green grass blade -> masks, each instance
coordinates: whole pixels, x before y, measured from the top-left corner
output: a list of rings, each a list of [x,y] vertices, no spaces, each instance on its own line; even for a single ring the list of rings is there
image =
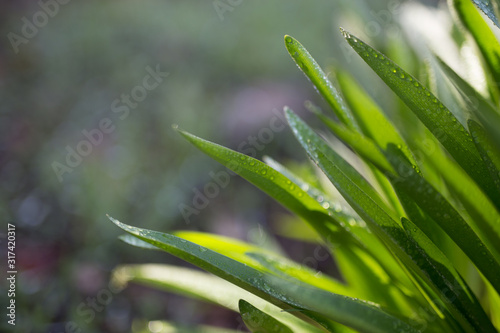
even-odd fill
[[[350,110],[347,107],[338,91],[329,80],[324,72],[305,48],[297,40],[290,36],[286,35],[285,38],[285,45],[291,57],[302,71],[310,80],[332,109],[340,120],[350,128],[357,127]]]
[[[374,143],[370,138],[365,136],[359,131],[355,131],[337,123],[323,114],[319,108],[312,105],[312,103],[308,103],[306,106],[340,139],[343,141],[361,157],[372,173],[373,179],[378,185],[387,200],[396,211],[399,214],[403,214],[403,209],[391,185],[382,172],[377,169],[384,170],[384,172],[393,172],[392,167],[386,158],[384,154],[380,151],[381,147]],[[374,167],[372,164],[376,165],[378,167]]]
[[[388,151],[390,160],[396,170],[405,170],[405,172],[400,174],[398,178],[393,178],[393,184],[404,192],[443,229],[471,260],[476,266],[491,283],[496,290],[500,293],[500,265],[494,255],[490,252],[489,247],[499,245],[490,243],[486,247],[484,242],[477,235],[462,217],[445,198],[420,175],[414,170],[397,147],[393,147]]]
[[[362,157],[364,158],[369,155],[370,159],[368,160],[385,172],[394,172],[391,165],[387,160],[385,156],[373,141],[362,134],[354,131],[342,125],[337,123],[323,114],[317,113],[318,118],[340,139],[348,145]]]
[[[416,165],[414,158],[402,137],[380,108],[358,83],[353,79],[349,73],[342,71],[337,71],[337,79],[344,97],[351,108],[353,114],[363,133],[377,144],[381,149],[386,149],[387,145],[391,143],[401,147],[407,157],[412,163]]]
[[[324,208],[335,213],[338,213],[347,224],[350,219],[358,220],[359,219],[351,208],[344,203],[332,200],[324,191],[303,180],[297,175],[280,163],[268,156],[264,156],[263,161],[272,168],[285,176],[302,189],[307,192],[310,197],[321,203]]]
[[[353,247],[375,255],[380,266],[385,267],[391,263],[385,264],[381,255],[366,247],[362,239],[358,238],[350,227],[350,221],[345,222],[345,216],[340,212],[333,210],[309,196],[306,192],[280,173],[259,161],[226,148],[196,137],[185,132],[181,132],[186,138],[207,154],[239,174],[280,202],[286,207],[307,221],[323,238],[331,251],[341,252],[341,255],[349,256],[352,266],[348,272],[366,282],[362,286],[367,294],[361,294],[370,300],[390,304],[391,299],[389,295],[380,292],[382,280],[378,279],[376,271],[366,268],[366,259],[351,253]],[[378,196],[368,182],[352,169],[353,174],[357,175],[357,182],[367,190]],[[369,235],[358,229],[360,235],[369,239]],[[346,163],[346,167],[349,171],[352,167]],[[381,206],[385,204],[379,198]],[[400,272],[396,271],[391,274],[396,274]]]
[[[238,313],[238,299],[245,299],[269,315],[275,317],[295,330],[299,330],[314,333],[319,333],[324,331],[282,310],[274,305],[251,293],[214,275],[189,268],[180,267],[168,265],[152,264],[143,264],[139,265],[129,265],[119,266],[113,273],[113,279],[122,284],[126,284],[131,282],[144,285],[194,298],[215,304],[229,309]]]
[[[179,131],[186,139],[202,151],[247,180],[276,200],[285,207],[305,220],[324,238],[331,236],[331,240],[344,245],[351,244],[356,244],[363,247],[350,232],[338,221],[328,215],[328,211],[323,207],[321,203],[309,196],[306,191],[297,186],[289,179],[264,163],[253,158],[216,144],[202,139],[183,131]],[[332,223],[336,228],[332,228]]]
[[[453,5],[460,20],[467,30],[472,34],[493,78],[493,82],[500,82],[500,45],[496,37],[482,17],[476,7],[472,4],[470,0],[451,0]],[[494,89],[498,89],[498,87],[494,87]]]
[[[296,279],[327,291],[348,296],[355,296],[354,290],[337,280],[301,265],[289,259],[264,250],[260,247],[237,240],[225,237],[207,233],[184,231],[176,231],[172,235],[195,243],[259,270],[274,274]],[[131,245],[145,249],[156,250],[161,250],[161,249],[137,238],[127,234],[119,237],[122,241]]]
[[[480,186],[490,198],[495,198],[496,190],[488,177],[486,168],[468,132],[445,106],[417,80],[385,56],[346,31],[342,30],[347,41],[361,57],[378,75],[405,103],[434,135],[461,166]]]
[[[365,224],[350,207],[347,208],[331,202],[326,195],[319,190],[302,182],[299,178],[279,163],[267,157],[265,162],[282,173],[302,188],[306,188],[310,196],[320,199],[328,208],[333,217],[344,223],[361,242],[366,247],[361,250],[367,253],[362,253],[354,248],[350,248],[346,251],[341,248],[335,250],[334,255],[340,268],[342,274],[347,281],[366,281],[362,284],[367,288],[361,288],[357,285],[353,286],[361,298],[374,301],[378,303],[391,304],[398,301],[396,308],[402,310],[408,307],[404,300],[397,300],[398,291],[394,291],[395,298],[387,297],[389,293],[379,293],[374,282],[378,279],[383,282],[384,288],[391,288],[386,281],[388,275],[391,280],[390,285],[399,287],[405,290],[404,294],[408,295],[408,288],[414,287],[410,281],[387,249],[373,233],[368,229]],[[361,261],[359,267],[355,267],[355,262]]]
[[[174,235],[181,238],[203,246],[207,248],[259,270],[285,277],[290,277],[330,292],[350,296],[354,296],[353,290],[344,284],[328,276],[321,274],[305,266],[300,265],[292,260],[264,250],[257,246],[240,241],[225,237],[206,233],[185,231],[176,231]]]
[[[302,283],[263,273],[253,268],[199,245],[169,234],[129,226],[114,219],[110,218],[116,225],[128,233],[163,250],[222,278],[282,308],[303,319],[313,323],[321,322],[325,326],[332,320],[363,332],[381,332],[405,330],[409,332],[418,332],[404,321],[385,312],[375,305],[356,299],[327,292]]]
[[[239,310],[245,325],[249,328],[251,332],[262,333],[294,333],[291,329],[278,320],[260,310],[245,300],[241,299],[239,302]]]
[[[500,28],[500,24],[493,4],[493,1],[497,1],[497,5],[500,5],[497,0],[472,0],[472,1],[484,14],[488,16],[491,21],[498,27]]]
[[[498,147],[500,144],[500,131],[498,130],[500,127],[500,112],[475,89],[467,82],[462,78],[440,58],[436,56],[436,60],[447,77],[454,85],[462,97],[470,113],[478,119],[492,137],[494,137]]]
[[[306,130],[306,125],[295,115],[290,110],[287,114],[287,118],[298,140],[306,150],[313,161],[323,170],[330,180],[353,208],[363,219],[374,233],[379,237],[394,254],[406,267],[410,267],[417,275],[421,279],[432,288],[442,302],[451,313],[461,312],[452,303],[454,299],[444,293],[440,286],[443,278],[433,265],[429,264],[428,259],[422,254],[423,250],[415,243],[411,243],[406,234],[396,221],[381,208],[377,203],[350,179],[349,175],[345,174],[339,166],[339,158],[333,160],[324,154],[321,150],[316,148],[316,143],[311,138],[311,133]],[[464,328],[468,326],[463,322],[462,323]]]
[[[456,297],[455,304],[460,311],[457,315],[465,314],[466,317],[473,325],[478,332],[481,331],[495,333],[496,331],[474,294],[466,283],[456,270],[448,259],[430,239],[414,224],[408,219],[402,218],[402,224],[411,241],[418,245],[423,250],[422,255],[426,257],[428,262],[435,268],[443,278],[440,282],[442,283],[439,288],[448,290],[453,293],[452,297]]]
[[[339,166],[353,181],[353,182],[372,198],[375,202],[387,212],[393,216],[396,216],[393,210],[389,208],[380,196],[366,179],[361,175],[348,163],[335,152],[327,143],[314,133],[314,131],[297,117],[289,108],[285,108],[285,112],[288,120],[295,134],[301,142],[306,142],[314,146],[328,156],[339,161]]]
[[[474,142],[484,161],[490,174],[491,178],[497,189],[498,193],[496,202],[500,202],[500,154],[493,143],[491,139],[488,135],[483,127],[473,120],[471,118],[468,122],[468,126],[474,141]],[[500,127],[498,129],[500,132]]]

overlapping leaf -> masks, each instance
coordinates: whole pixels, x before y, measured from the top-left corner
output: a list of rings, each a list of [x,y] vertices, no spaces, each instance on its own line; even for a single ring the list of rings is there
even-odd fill
[[[311,286],[261,272],[244,264],[199,245],[169,234],[129,226],[111,218],[114,223],[128,233],[165,251],[202,268],[280,307],[303,319],[313,323],[319,323],[330,331],[334,331],[335,321],[363,332],[386,332],[393,329],[414,332],[418,332],[404,321],[385,312],[375,305],[351,298],[326,292]],[[377,325],[372,324],[377,321]]]

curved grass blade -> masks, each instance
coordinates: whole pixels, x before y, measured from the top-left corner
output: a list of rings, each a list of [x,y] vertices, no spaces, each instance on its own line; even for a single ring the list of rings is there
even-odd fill
[[[500,82],[500,45],[496,37],[486,22],[484,21],[479,12],[471,2],[470,0],[452,0],[453,6],[457,13],[460,20],[468,31],[471,33],[475,40],[491,73],[494,82]],[[495,88],[497,92],[499,87],[495,86]]]
[[[455,301],[439,287],[443,277],[441,275],[423,254],[423,250],[416,244],[411,242],[406,234],[396,221],[389,215],[345,174],[337,165],[337,160],[333,160],[326,156],[322,151],[318,149],[309,137],[310,133],[304,133],[304,126],[296,115],[291,112],[287,112],[287,118],[296,136],[305,149],[312,160],[323,170],[330,180],[358,214],[366,221],[371,230],[378,236],[401,262],[412,270],[427,285],[431,287],[433,291],[439,298],[442,306],[452,313],[462,313],[452,302]],[[464,316],[457,316],[461,326],[468,331],[474,331],[466,320],[459,320]]]
[[[285,107],[285,113],[296,136],[300,136],[300,140],[305,142],[309,139],[308,143],[316,147],[316,149],[321,151],[326,155],[334,159],[339,161],[339,166],[353,181],[360,188],[366,193],[381,207],[389,214],[393,216],[396,216],[394,211],[388,207],[386,203],[382,200],[380,196],[366,179],[362,176],[348,163],[333,150],[329,146],[326,142],[317,136],[312,129],[299,119],[289,108]]]
[[[291,57],[302,71],[310,80],[329,105],[340,120],[350,128],[356,128],[357,126],[350,111],[345,104],[340,94],[327,77],[326,75],[317,63],[305,48],[297,40],[290,36],[285,35],[285,45]]]
[[[448,79],[452,82],[461,95],[472,115],[475,116],[488,131],[489,135],[495,137],[495,141],[499,142],[496,146],[500,145],[500,131],[498,130],[500,127],[500,112],[474,88],[466,81],[462,78],[439,57],[435,56],[438,63]]]
[[[229,309],[238,313],[238,299],[242,298],[250,302],[262,311],[278,319],[295,330],[316,333],[324,332],[322,330],[298,318],[268,302],[239,287],[211,274],[188,268],[167,265],[153,264],[143,264],[139,265],[129,265],[121,266],[114,270],[113,277],[118,282],[123,285],[131,282],[153,287],[209,302]]]
[[[243,263],[258,270],[285,277],[291,277],[327,291],[348,296],[355,296],[355,291],[348,286],[328,276],[321,274],[286,258],[262,249],[260,247],[237,240],[212,234],[198,232],[182,231],[175,231],[173,235],[197,244],[224,255],[239,262]],[[161,250],[161,249],[146,242],[127,234],[119,237],[124,242],[137,247],[153,250]]]
[[[305,284],[264,273],[204,247],[172,235],[126,225],[115,219],[110,218],[116,225],[128,233],[169,253],[189,262],[234,284],[272,303],[296,316],[314,324],[319,322],[331,331],[334,326],[331,320],[363,332],[385,332],[393,330],[405,330],[409,332],[418,332],[404,321],[385,312],[375,305],[356,299],[327,292]]]
[[[342,202],[334,201],[322,190],[310,183],[306,182],[283,165],[272,158],[268,156],[264,156],[263,161],[268,165],[289,179],[298,186],[308,193],[308,195],[322,204],[323,208],[341,215],[347,224],[352,219],[358,221],[359,219],[354,211],[349,206]]]
[[[364,247],[340,222],[328,215],[328,211],[323,207],[321,203],[309,196],[306,192],[296,185],[289,179],[264,163],[253,158],[208,141],[204,140],[186,132],[179,130],[180,134],[198,148],[208,155],[234,172],[241,176],[276,200],[285,207],[308,222],[324,238],[331,236],[333,241],[345,245],[353,245]]]
[[[500,201],[500,154],[496,148],[498,148],[492,143],[491,139],[486,132],[483,127],[473,120],[471,118],[468,122],[468,126],[472,136],[477,148],[480,153],[482,158],[486,165],[492,179],[498,191]],[[500,127],[498,129],[500,132]]]
[[[391,122],[387,118],[381,109],[357,82],[352,77],[349,73],[341,70],[337,72],[337,80],[341,89],[342,93],[351,109],[354,116],[362,131],[367,137],[371,139],[382,149],[386,149],[388,144],[391,143],[401,147],[408,159],[415,165],[417,164],[410,150],[407,146],[404,140]]]
[[[303,189],[306,189],[310,196],[316,198],[329,210],[335,218],[347,225],[353,233],[366,247],[370,254],[379,264],[383,263],[382,267],[384,271],[376,274],[380,276],[381,281],[385,281],[388,274],[392,280],[392,284],[402,283],[401,288],[405,290],[404,294],[409,295],[408,286],[412,287],[411,283],[396,261],[393,258],[387,249],[376,236],[372,234],[365,224],[350,207],[339,206],[338,203],[333,203],[328,199],[326,194],[315,188],[305,183],[299,178],[279,163],[268,157],[265,158],[266,163],[285,175]],[[336,251],[335,254],[338,264],[342,266],[341,271],[349,282],[354,280],[359,281],[365,278],[371,279],[374,271],[379,271],[373,265],[369,265],[371,270],[361,276],[356,277],[359,273],[355,272],[347,273],[348,270],[352,270],[354,261],[360,260],[357,257],[363,258],[367,256],[359,252],[356,257],[356,255],[342,251]],[[367,287],[372,290],[371,283],[366,283]],[[398,308],[404,308],[403,304],[399,303]],[[370,299],[367,295],[365,299]],[[350,276],[354,277],[351,281]],[[354,247],[351,251],[355,251]]]
[[[450,237],[463,251],[490,282],[495,289],[500,293],[500,265],[494,255],[490,252],[490,248],[498,248],[498,244],[489,242],[487,247],[462,217],[440,193],[412,168],[408,161],[404,157],[397,147],[391,147],[388,151],[389,159],[396,170],[406,170],[405,174],[400,174],[398,178],[389,175],[392,179],[394,185],[403,191],[445,231]]]
[[[498,27],[500,28],[500,25],[492,0],[471,0],[484,14],[488,16],[491,21]]]
[[[194,136],[185,132],[181,132],[186,138],[203,151],[227,167],[236,172],[274,198],[283,205],[307,221],[321,235],[332,252],[340,252],[342,256],[348,256],[351,263],[349,273],[366,282],[359,287],[363,287],[363,296],[368,299],[386,304],[391,304],[392,298],[385,293],[381,293],[383,280],[378,279],[376,271],[368,269],[366,265],[368,259],[363,259],[357,254],[353,255],[352,248],[358,248],[374,256],[378,264],[386,270],[390,263],[386,264],[380,253],[376,253],[365,245],[364,241],[374,236],[363,234],[363,230],[359,230],[359,234],[367,238],[359,239],[352,231],[349,223],[345,223],[343,215],[330,209],[312,198],[304,191],[280,173],[261,162],[252,158]],[[356,172],[348,163],[344,166],[356,176],[359,184],[368,191],[378,196],[369,183]],[[402,275],[399,271],[389,272],[388,274]],[[321,140],[325,150],[330,148]],[[385,204],[379,199],[381,206]],[[402,283],[407,282],[402,277]]]
[[[385,56],[346,31],[341,30],[347,41],[361,57],[378,75],[405,103],[434,135],[460,165],[494,202],[497,192],[491,182],[484,164],[467,131],[447,108],[429,91],[414,78]]]
[[[337,136],[346,143],[362,157],[371,156],[370,161],[382,170],[389,172],[395,172],[392,169],[392,165],[388,162],[385,156],[378,148],[374,142],[362,134],[354,131],[342,125],[337,123],[331,119],[320,113],[316,113],[317,117]]]
[[[438,287],[443,290],[447,289],[454,295],[450,298],[456,297],[455,304],[460,311],[473,325],[478,332],[482,331],[494,333],[497,332],[475,296],[467,284],[456,270],[448,259],[430,239],[414,224],[409,220],[403,217],[402,224],[411,242],[415,242],[422,251],[422,255],[427,258],[427,263],[433,266],[436,271],[444,278],[436,283],[443,283]]]
[[[245,325],[249,328],[251,332],[262,333],[294,333],[290,328],[271,316],[260,310],[248,302],[240,298],[239,305],[239,310]]]
[[[307,106],[335,135],[343,141],[361,157],[371,171],[374,179],[379,186],[382,192],[385,196],[387,200],[396,211],[397,214],[404,214],[404,211],[391,185],[383,174],[378,169],[388,172],[393,172],[392,167],[380,150],[378,146],[369,138],[365,136],[359,131],[352,130],[342,125],[337,123],[323,114],[321,110],[310,103]],[[378,168],[375,167],[371,164],[375,164]]]
[[[303,266],[291,260],[273,253],[264,250],[257,246],[240,241],[221,236],[206,233],[185,231],[178,231],[173,234],[181,238],[203,246],[207,248],[259,270],[284,277],[291,277],[327,291],[348,296],[354,296],[353,290],[341,282]]]

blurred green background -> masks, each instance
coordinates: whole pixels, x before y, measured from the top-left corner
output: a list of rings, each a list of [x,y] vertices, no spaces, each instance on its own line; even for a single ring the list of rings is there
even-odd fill
[[[211,324],[235,329],[242,326],[238,316],[203,303],[137,286],[130,286],[117,294],[108,292],[110,273],[118,264],[152,262],[182,263],[171,256],[135,249],[118,241],[119,230],[107,220],[106,213],[131,225],[163,231],[182,229],[208,231],[256,242],[264,242],[275,216],[284,212],[250,185],[235,177],[199,213],[190,215],[188,224],[179,207],[183,204],[191,206],[196,192],[212,181],[210,174],[224,169],[185,142],[172,128],[172,123],[197,135],[236,149],[251,147],[249,136],[257,136],[287,104],[305,116],[303,102],[308,99],[324,105],[288,55],[283,44],[283,36],[288,33],[301,41],[322,66],[338,65],[359,75],[367,69],[352,59],[338,30],[340,24],[370,40],[381,50],[389,49],[392,37],[389,33],[396,25],[393,17],[381,15],[395,1],[278,1],[68,1],[64,4],[53,1],[40,2],[59,5],[45,9],[36,1],[2,2],[0,64],[0,208],[2,215],[2,254],[6,251],[5,238],[8,222],[17,227],[16,258],[17,262],[16,327],[1,326],[15,332],[67,332],[67,322],[73,321],[82,332],[130,332],[134,322],[164,319],[187,324]],[[271,140],[258,150],[256,156],[270,155],[280,160],[306,161],[304,153],[298,151],[289,130],[274,132]],[[382,104],[391,102],[381,97],[385,90],[368,71],[362,83]],[[143,89],[145,77],[157,68],[168,73],[154,89]],[[310,251],[305,244],[288,242],[288,251],[299,260]],[[87,156],[71,157],[75,166],[67,167],[68,151],[78,151],[79,146]],[[106,306],[91,307],[92,298],[110,296]],[[95,144],[84,146],[85,131],[94,133]],[[125,112],[123,98],[131,94],[136,97]],[[105,121],[109,133],[96,132]],[[27,21],[40,27],[25,27]],[[2,283],[2,300],[7,284]],[[0,275],[5,282],[5,269]]]

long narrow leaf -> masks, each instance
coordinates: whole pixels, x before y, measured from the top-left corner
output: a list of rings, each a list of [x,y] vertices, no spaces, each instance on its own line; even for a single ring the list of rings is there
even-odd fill
[[[363,332],[385,332],[393,330],[405,330],[409,332],[418,332],[400,319],[390,315],[375,305],[355,299],[326,292],[310,286],[267,274],[261,272],[204,247],[169,234],[129,226],[114,219],[110,218],[117,226],[132,235],[180,258],[198,266],[280,307],[305,320],[326,325],[332,320]]]
[[[406,104],[434,135],[461,166],[481,187],[492,200],[499,200],[497,191],[491,182],[484,164],[468,132],[445,106],[427,89],[417,80],[385,56],[343,29],[342,31],[346,40],[361,57],[379,76]]]
[[[290,36],[286,35],[285,38],[285,45],[289,53],[298,66],[311,81],[323,97],[331,107],[339,119],[347,126],[351,128],[357,127],[356,123],[352,116],[351,112],[347,107],[340,94],[317,63],[305,48],[297,40]]]

